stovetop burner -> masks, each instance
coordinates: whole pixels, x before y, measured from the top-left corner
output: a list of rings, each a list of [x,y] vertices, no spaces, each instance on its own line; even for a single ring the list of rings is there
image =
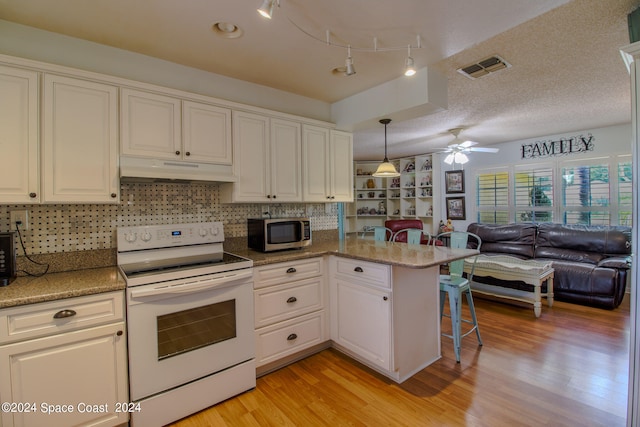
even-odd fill
[[[143,262],[121,265],[121,269],[128,278],[133,278],[177,271],[186,271],[206,267],[211,267],[215,266],[220,267],[231,264],[247,261],[247,259],[230,253],[225,252],[221,254],[211,254],[196,256]]]

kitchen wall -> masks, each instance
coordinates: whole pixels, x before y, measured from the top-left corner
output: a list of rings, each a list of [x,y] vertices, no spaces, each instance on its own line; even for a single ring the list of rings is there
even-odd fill
[[[214,221],[223,221],[226,238],[246,236],[246,217],[260,217],[265,212],[269,212],[274,216],[310,217],[313,231],[337,229],[337,204],[220,204],[220,191],[218,183],[122,183],[121,188],[121,200],[119,204],[104,204],[0,205],[0,231],[5,232],[10,229],[9,211],[17,209],[27,209],[29,213],[29,230],[21,233],[28,254],[45,254],[117,248],[115,233],[117,227],[125,226]],[[18,243],[18,254],[22,256],[23,252]]]

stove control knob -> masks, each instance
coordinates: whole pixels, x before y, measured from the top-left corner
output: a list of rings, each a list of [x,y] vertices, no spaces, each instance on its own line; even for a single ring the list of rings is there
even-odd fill
[[[219,227],[217,226],[213,226],[211,229],[211,233],[213,236],[217,236],[219,233]]]
[[[128,232],[130,233],[125,233],[124,237],[125,237],[126,242],[131,243],[135,242],[137,238],[137,234],[134,232]]]
[[[141,237],[141,239],[145,242],[147,242],[151,240],[152,236],[147,230]]]
[[[200,228],[198,232],[200,237],[205,237],[207,235],[208,231],[204,228]]]

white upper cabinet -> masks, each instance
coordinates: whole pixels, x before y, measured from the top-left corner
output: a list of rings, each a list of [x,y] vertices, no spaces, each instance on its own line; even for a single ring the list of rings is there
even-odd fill
[[[224,202],[302,202],[301,189],[301,124],[292,121],[271,118],[258,114],[239,111],[233,111],[233,147],[234,153],[233,168],[237,183],[222,185],[222,198]]]
[[[231,110],[212,105],[183,100],[183,137],[184,159],[189,160],[217,164],[232,165],[231,115]]]
[[[312,125],[303,125],[303,198],[305,202],[348,202],[353,201],[353,158],[352,135],[345,132],[335,131]]]
[[[43,201],[49,203],[114,203],[118,201],[119,188],[118,171],[118,154],[117,87],[84,80],[46,74],[44,78],[42,151],[43,189]]]
[[[166,96],[122,88],[121,93],[121,155],[127,155],[168,159],[180,159],[182,155],[181,130],[181,100]]]
[[[184,100],[164,95],[124,88],[121,92],[121,154],[132,156],[231,165],[232,161],[231,123],[231,110],[207,104]]]
[[[3,165],[0,169],[0,203],[29,203],[40,202],[39,179],[38,144],[39,140],[38,110],[38,72],[0,66],[0,133],[0,151],[2,155]]]

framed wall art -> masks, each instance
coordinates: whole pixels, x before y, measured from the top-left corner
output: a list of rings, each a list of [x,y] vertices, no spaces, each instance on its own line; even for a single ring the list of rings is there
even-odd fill
[[[458,193],[464,193],[464,170],[455,170],[453,171],[445,171],[445,186],[447,194]]]
[[[446,215],[447,219],[456,220],[466,220],[465,197],[447,197],[446,200]]]

